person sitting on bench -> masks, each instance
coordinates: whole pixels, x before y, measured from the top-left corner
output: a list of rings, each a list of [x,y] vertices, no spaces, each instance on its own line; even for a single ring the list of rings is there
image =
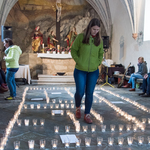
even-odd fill
[[[140,93],[139,96],[146,97],[150,97],[150,73],[149,73],[145,75],[143,80],[142,89],[143,93]]]
[[[138,79],[145,79],[143,78],[146,73],[147,73],[147,69],[146,62],[145,62],[143,57],[139,57],[138,60],[138,72],[131,74],[131,76],[128,82],[125,86],[122,87],[127,88],[129,88],[131,85],[132,83],[132,88],[128,91],[135,91],[135,85],[136,87],[135,82],[135,80]]]

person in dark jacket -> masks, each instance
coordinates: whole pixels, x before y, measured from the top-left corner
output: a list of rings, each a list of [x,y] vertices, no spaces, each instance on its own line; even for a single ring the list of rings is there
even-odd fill
[[[150,97],[150,73],[149,73],[145,75],[143,81],[142,87],[143,93],[140,93],[139,96],[146,97]]]
[[[76,85],[75,99],[76,107],[76,118],[79,119],[81,118],[81,112],[80,107],[82,98],[85,91],[85,104],[84,121],[87,123],[92,123],[92,121],[90,117],[90,110],[92,106],[93,96],[94,89],[98,78],[99,74],[98,66],[101,64],[103,56],[103,43],[101,39],[99,31],[100,31],[100,21],[95,18],[90,21],[90,22],[87,27],[85,34],[82,33],[77,36],[71,48],[71,54],[73,59],[75,60],[76,64],[74,72],[74,77]]]
[[[136,85],[135,80],[138,79],[144,79],[144,76],[147,72],[147,67],[146,62],[145,62],[143,57],[139,57],[138,60],[138,72],[131,74],[131,76],[128,82],[125,86],[122,87],[127,88],[129,88],[132,83],[132,88],[128,91],[135,91],[135,85],[136,87],[135,83]]]
[[[0,91],[1,93],[9,91],[8,90],[8,88],[6,82],[6,77],[4,72],[0,67]]]

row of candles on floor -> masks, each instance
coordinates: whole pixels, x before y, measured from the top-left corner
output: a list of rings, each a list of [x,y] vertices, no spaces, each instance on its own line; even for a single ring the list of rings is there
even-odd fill
[[[139,104],[139,103],[128,98],[126,98],[122,96],[121,96],[118,94],[116,94],[108,90],[106,90],[103,88],[100,89],[102,90],[117,97],[122,99],[123,100],[124,100],[132,104],[142,110],[146,112],[149,112],[150,114],[150,109],[146,107],[143,105]]]
[[[110,126],[110,130],[111,132],[115,132],[116,125],[111,124]],[[122,132],[124,128],[124,125],[123,124],[119,124],[118,126],[119,132]],[[38,124],[38,119],[32,119],[32,122],[33,126],[37,126]],[[132,130],[132,126],[129,124],[127,124],[126,127],[126,131],[128,132]],[[30,120],[28,119],[24,119],[24,124],[25,126],[29,126],[30,122]],[[101,124],[100,127],[101,125],[101,132],[106,132],[106,125]],[[87,133],[88,131],[88,127],[89,126],[85,125],[83,127],[82,125],[83,132]],[[91,131],[93,134],[96,130],[96,125],[91,125]],[[59,126],[54,126],[54,132],[57,133],[59,132]],[[74,122],[75,126],[77,126],[76,123],[78,123],[79,127],[78,131],[75,132],[80,132],[80,124],[76,119]],[[135,125],[137,124],[133,124],[133,130],[135,133],[138,129],[139,128]],[[44,126],[45,120],[46,119],[40,119],[40,125],[43,126]],[[65,126],[65,129],[66,133],[69,133],[70,129],[70,126]],[[21,126],[22,125],[22,121],[23,120],[19,119],[17,121],[18,126]],[[75,119],[73,115],[69,114],[70,117],[73,121],[73,117]],[[145,131],[145,127],[146,127],[145,125],[142,131],[144,132]]]
[[[51,142],[52,145],[52,149],[57,149],[58,144],[58,140],[56,139],[52,139]],[[89,137],[85,137],[85,141],[84,139],[85,145],[86,147],[90,147],[91,145],[91,138]],[[41,139],[39,145],[40,143],[40,147],[41,149],[45,149],[46,145],[46,141],[45,139]],[[29,140],[28,143],[29,149],[34,149],[35,143],[35,141],[33,140]],[[109,146],[113,146],[114,144],[114,138],[112,137],[108,137],[108,144]],[[138,136],[138,145],[143,145],[144,141],[144,137],[140,136]],[[97,137],[97,146],[102,146],[103,140],[103,138],[101,137]],[[20,141],[14,141],[14,149],[17,150],[20,148]],[[129,136],[128,138],[127,136],[127,142],[130,147],[133,143],[133,137]],[[118,145],[121,146],[122,146],[124,142],[124,138],[122,137],[118,137]],[[80,147],[81,143],[81,139],[79,137],[75,144],[76,147]],[[67,140],[65,141],[64,142],[65,148],[69,148],[70,144],[70,142],[71,141]],[[147,139],[148,140],[148,144],[150,144],[150,136],[148,136]]]

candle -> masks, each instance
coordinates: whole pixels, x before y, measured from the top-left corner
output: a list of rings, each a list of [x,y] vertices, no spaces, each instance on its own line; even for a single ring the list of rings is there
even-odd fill
[[[150,136],[147,137],[148,143],[150,146]]]
[[[111,130],[111,132],[114,132],[115,130],[115,125],[111,124],[110,126]]]
[[[45,104],[43,106],[45,110],[47,108],[47,104]]]
[[[59,103],[62,103],[62,101],[63,100],[59,99]]]
[[[22,121],[23,120],[19,119],[17,121],[18,126],[21,126]]]
[[[52,141],[51,139],[52,149],[57,149],[58,140],[57,139],[53,139]]]
[[[34,140],[29,140],[28,143],[29,149],[34,149]]]
[[[85,145],[86,147],[90,147],[91,139],[92,138],[86,137],[85,140]]]
[[[59,108],[59,104],[55,104],[55,108],[58,109]]]
[[[69,108],[69,104],[66,104],[66,108]]]
[[[60,45],[57,45],[57,49],[60,50]]]
[[[114,138],[110,137],[108,137],[108,142],[109,146],[112,146],[114,142]]]
[[[54,129],[55,133],[59,133],[59,126],[54,126]]]
[[[43,149],[45,148],[46,140],[45,139],[41,139],[40,142],[40,148]]]
[[[37,119],[33,119],[32,122],[33,120],[33,126],[36,126],[37,124]]]
[[[142,123],[145,124],[147,120],[146,118],[142,118]]]
[[[94,100],[94,103],[97,103],[97,100]]]
[[[14,149],[17,150],[19,149],[20,145],[20,141],[14,141]]]
[[[52,103],[56,103],[56,99],[52,99]]]
[[[61,111],[61,116],[65,115],[64,114],[64,111],[62,109]]]
[[[106,131],[106,125],[101,125],[101,131],[104,132]]]
[[[145,137],[139,136],[138,137],[138,144],[141,145],[143,144],[144,138]]]
[[[29,126],[29,119],[24,119],[24,122],[25,126]]]
[[[61,104],[61,108],[64,108],[64,104]]]
[[[131,127],[131,125],[126,125],[126,130],[129,131],[130,131]]]
[[[69,140],[65,140],[65,148],[69,148],[70,141]]]
[[[83,125],[85,126],[82,126],[83,130],[83,132],[87,133],[88,126],[87,125]]]
[[[70,126],[65,126],[65,130],[67,134],[68,132],[69,134]]]
[[[73,100],[71,100],[70,103],[73,103]]]
[[[44,42],[42,45],[42,48],[44,48]]]
[[[37,104],[37,109],[40,109],[40,104]]]
[[[96,125],[91,125],[91,132],[94,133],[96,129]]]
[[[24,109],[27,109],[27,104],[24,104]]]
[[[55,114],[54,110],[51,110],[51,115],[54,116],[55,116]]]
[[[44,127],[45,119],[40,119],[40,123],[42,127],[43,125]]]
[[[150,124],[150,118],[148,118],[148,124]]]
[[[141,127],[142,132],[144,132],[146,127],[146,125],[144,124],[142,124]]]
[[[78,140],[76,142],[76,147],[80,147],[81,141],[81,139],[79,137]]]
[[[133,137],[129,137],[131,136],[127,137],[127,141],[129,146],[131,146],[133,142]]]
[[[33,109],[34,109],[34,104],[30,104],[30,108]]]
[[[101,137],[97,137],[97,146],[102,146],[103,138]]]
[[[121,146],[123,145],[124,139],[123,137],[118,137],[118,145]]]
[[[133,124],[133,131],[136,132],[137,130],[137,125],[135,124]]]
[[[79,133],[80,131],[80,124],[76,124],[78,125],[75,125],[76,129],[76,133]]]
[[[120,124],[119,125],[119,132],[122,132],[124,127],[124,125]]]
[[[71,104],[71,108],[73,109],[75,105],[73,104]]]

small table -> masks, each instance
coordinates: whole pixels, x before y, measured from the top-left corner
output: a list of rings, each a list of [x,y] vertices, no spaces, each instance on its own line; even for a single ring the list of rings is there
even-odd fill
[[[125,67],[108,67],[108,75],[110,77],[112,77],[114,73],[114,71],[118,71],[122,74],[124,74],[125,69],[123,68]],[[107,68],[107,67],[105,67],[105,71]]]
[[[28,83],[29,84],[30,84],[31,78],[29,65],[19,65],[19,70],[16,72],[15,77],[16,78],[23,78],[27,79]]]

